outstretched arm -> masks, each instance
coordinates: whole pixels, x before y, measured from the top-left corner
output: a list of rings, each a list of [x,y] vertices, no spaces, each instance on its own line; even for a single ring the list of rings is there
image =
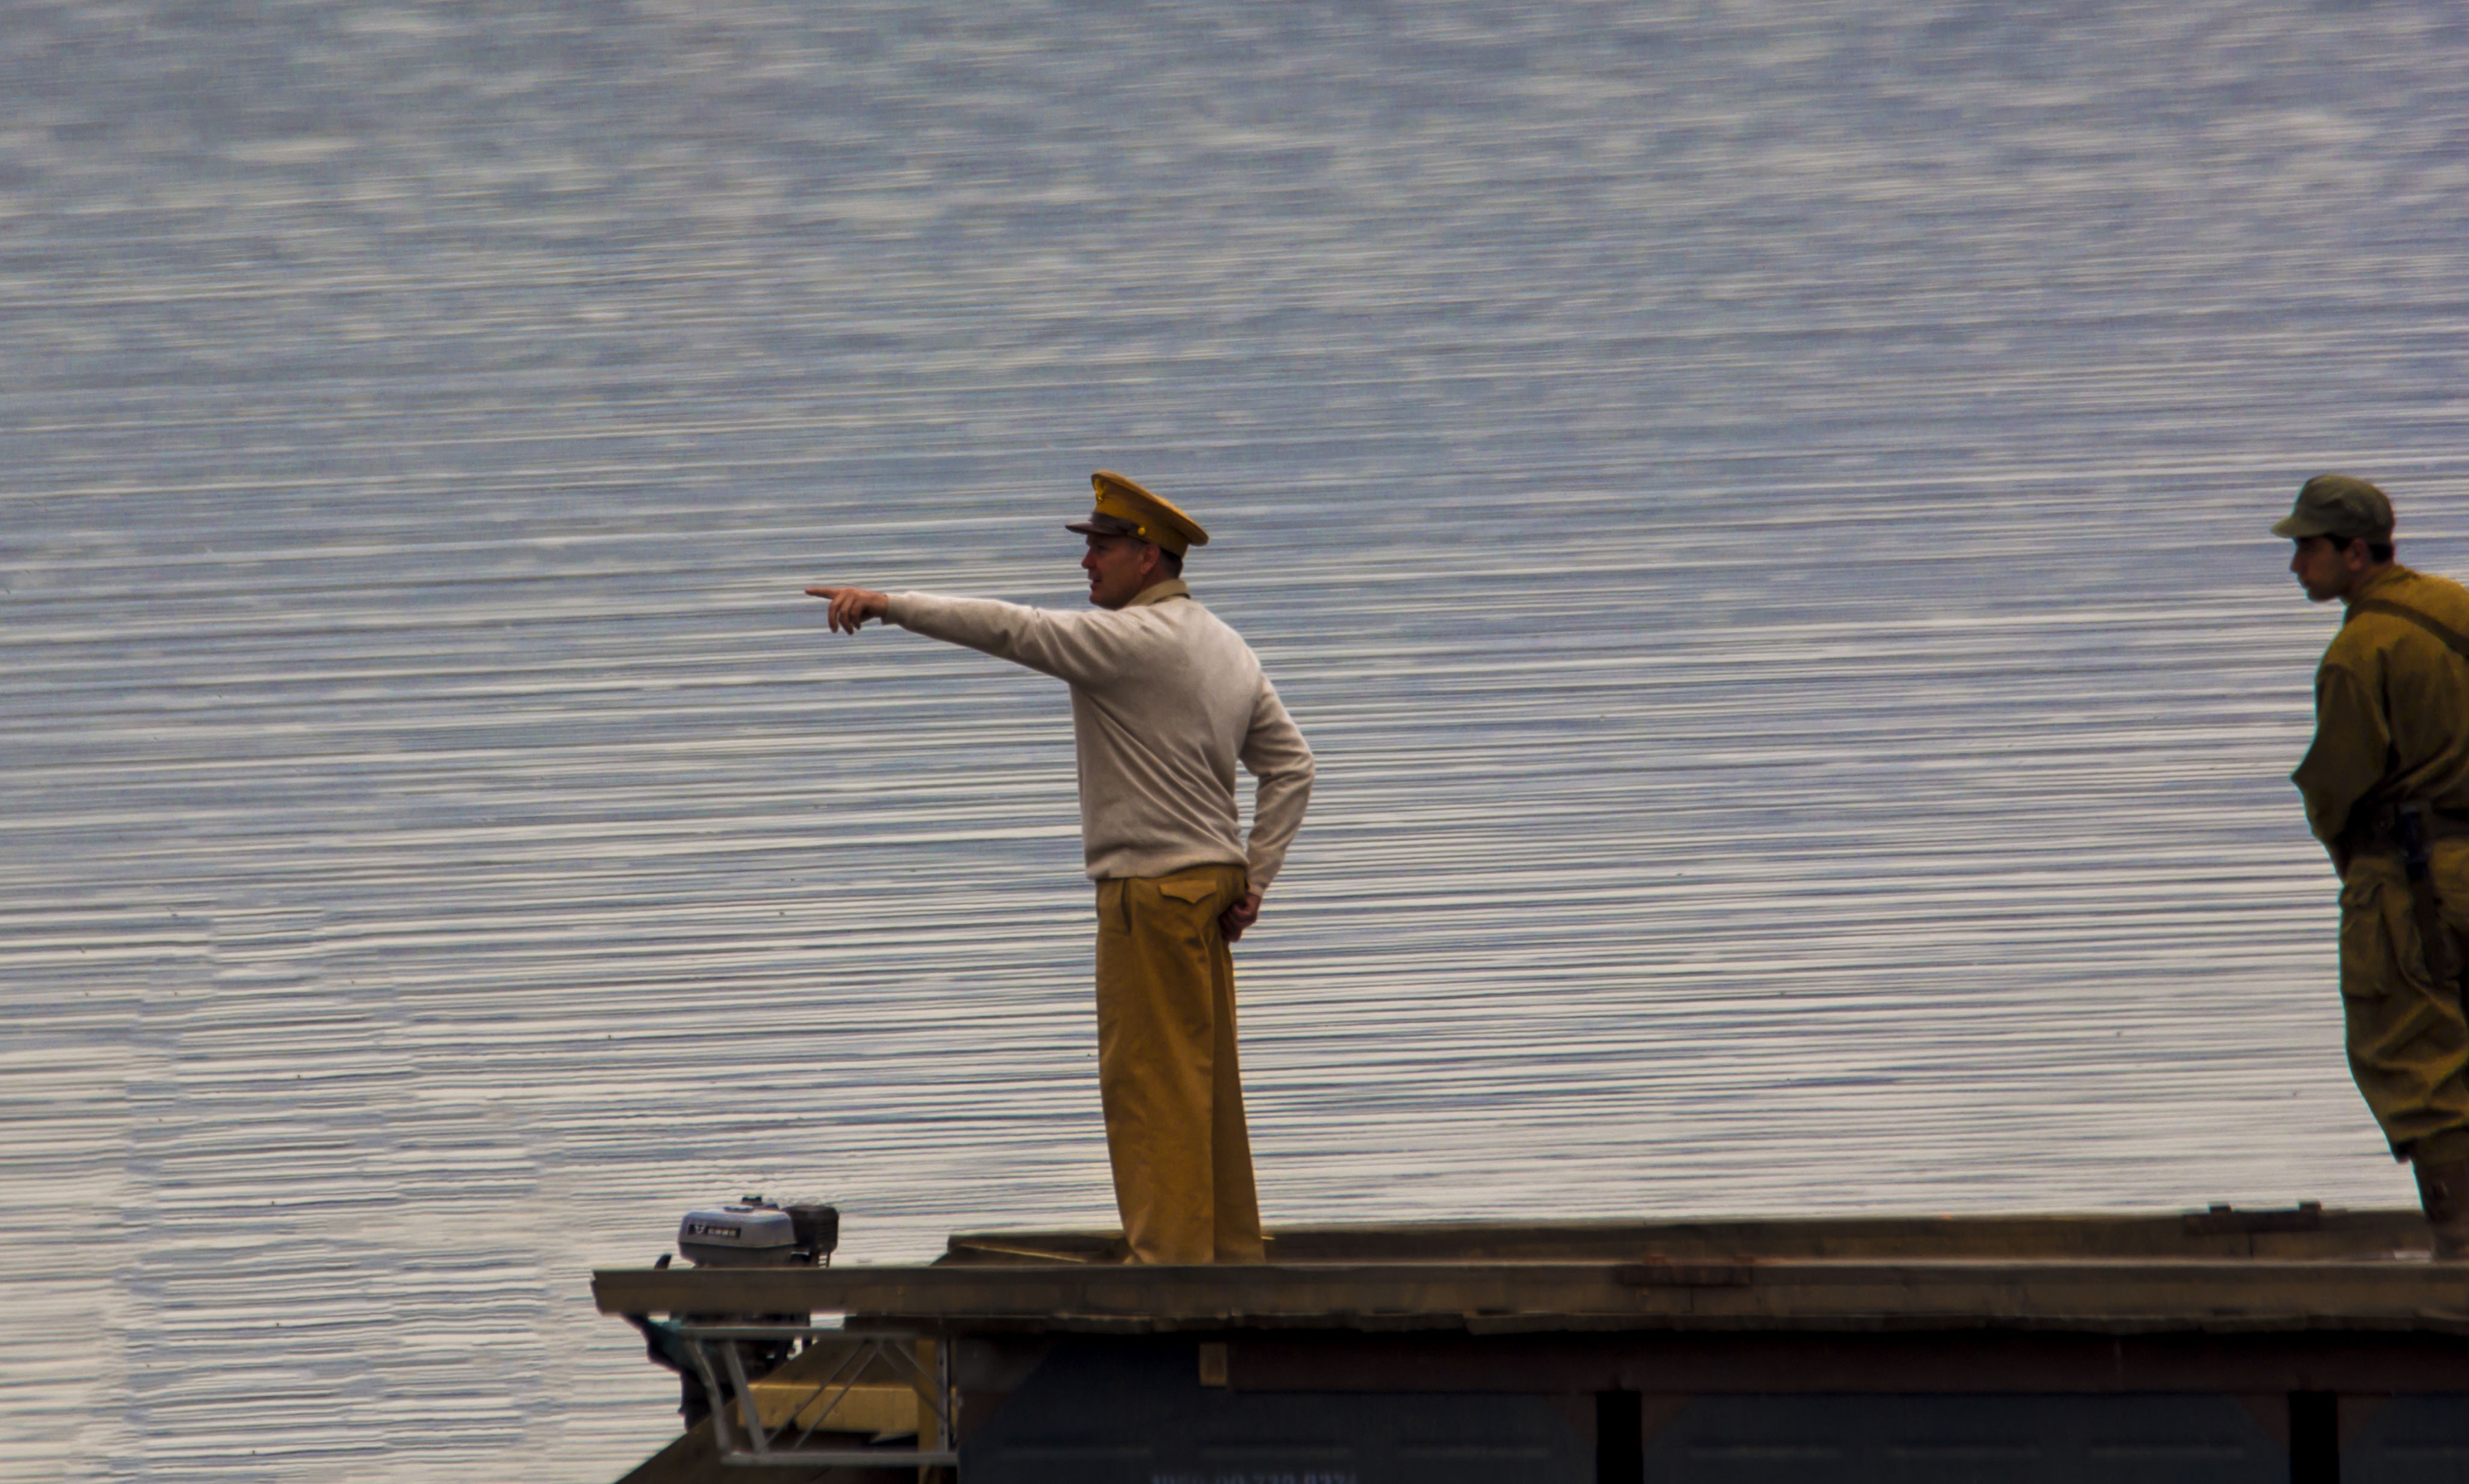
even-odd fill
[[[884,620],[888,613],[889,598],[883,593],[856,587],[811,586],[805,589],[807,595],[830,601],[829,625],[835,632],[856,633],[866,619]]]
[[[911,591],[888,595],[843,589],[820,589],[835,593],[835,618],[845,617],[851,629],[872,615],[924,636],[967,647],[1074,684],[1103,684],[1125,674],[1139,660],[1142,645],[1139,621],[1112,612],[1065,613],[1002,602]]]

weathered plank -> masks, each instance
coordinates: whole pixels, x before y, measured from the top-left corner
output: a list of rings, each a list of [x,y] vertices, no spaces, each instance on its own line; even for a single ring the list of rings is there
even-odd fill
[[[2074,1328],[2131,1333],[2164,1327],[2205,1331],[2341,1326],[2445,1330],[2469,1325],[2469,1270],[2421,1261],[1959,1259],[1927,1261],[1766,1260],[1719,1264],[1603,1263],[1285,1264],[1209,1267],[1054,1267],[600,1271],[594,1278],[594,1298],[605,1313],[837,1312],[883,1321],[997,1321],[1056,1330],[1311,1323],[1341,1329],[1426,1322],[1463,1329],[1499,1320],[1584,1321],[1653,1328],[1822,1328],[1923,1321],[1962,1326]]]
[[[1939,1257],[2318,1257],[2363,1256],[2427,1247],[2425,1221],[2415,1210],[2328,1210],[2311,1207],[2273,1210],[2230,1210],[2146,1216],[2080,1215],[1940,1216],[1732,1221],[1352,1223],[1281,1227],[1270,1234],[1272,1258],[1281,1263],[1316,1262],[1625,1260],[1649,1251],[1675,1259],[1702,1257],[1906,1258]],[[1107,1230],[959,1232],[952,1236],[939,1265],[1122,1262],[1126,1254],[1119,1233]]]

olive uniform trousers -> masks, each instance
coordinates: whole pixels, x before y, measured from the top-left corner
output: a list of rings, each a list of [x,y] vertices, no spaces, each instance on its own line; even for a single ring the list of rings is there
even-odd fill
[[[1233,962],[1217,917],[1246,895],[1246,873],[1241,866],[1211,864],[1158,878],[1109,879],[1097,882],[1096,992],[1101,1095],[1118,1205],[1134,1262],[1161,1264],[1261,1261],[1264,1251],[1237,1063]]]
[[[2341,890],[2340,973],[2349,1061],[2356,1083],[2396,1156],[2438,1165],[2469,1156],[2469,1022],[2465,1022],[2457,985],[2438,985],[2430,972],[2405,869],[2396,856],[2372,852],[2352,858]],[[2431,874],[2443,905],[2442,925],[2457,946],[2469,946],[2469,840],[2448,839],[2434,842]]]

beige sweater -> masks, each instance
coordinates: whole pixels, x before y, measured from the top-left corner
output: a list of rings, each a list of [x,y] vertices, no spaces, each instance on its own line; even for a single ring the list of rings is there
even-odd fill
[[[1313,757],[1244,640],[1174,581],[1149,586],[1121,610],[1055,611],[991,601],[906,592],[889,595],[889,621],[919,634],[975,649],[1063,680],[1071,686],[1087,874],[1094,879],[1160,876],[1205,863],[1243,864],[1253,891],[1265,891],[1279,871],[1305,810],[1314,771]],[[1238,827],[1235,766],[1238,761],[1257,780],[1254,826],[1247,850]]]

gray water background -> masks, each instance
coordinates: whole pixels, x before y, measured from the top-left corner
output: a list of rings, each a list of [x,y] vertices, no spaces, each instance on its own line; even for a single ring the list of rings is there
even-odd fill
[[[1108,1222],[1065,697],[1048,681],[896,631],[833,639],[798,587],[826,577],[1077,604],[1071,518],[1099,466],[1150,481],[1218,533],[1190,576],[1259,651],[1322,761],[1312,815],[1240,965],[1250,1103],[1271,1221],[2406,1203],[2340,1059],[2330,881],[2287,787],[2331,614],[2303,604],[2266,528],[2308,472],[2345,468],[2395,491],[2410,560],[2464,571],[2461,368],[2469,293],[2469,33],[2453,6],[1849,4],[1104,6],[21,4],[0,10],[11,102],[0,136],[0,1474],[18,1479],[611,1478],[671,1432],[669,1384],[586,1296],[590,1267],[647,1262],[686,1207],[745,1189],[837,1198],[852,1261],[916,1259],[955,1227]]]

